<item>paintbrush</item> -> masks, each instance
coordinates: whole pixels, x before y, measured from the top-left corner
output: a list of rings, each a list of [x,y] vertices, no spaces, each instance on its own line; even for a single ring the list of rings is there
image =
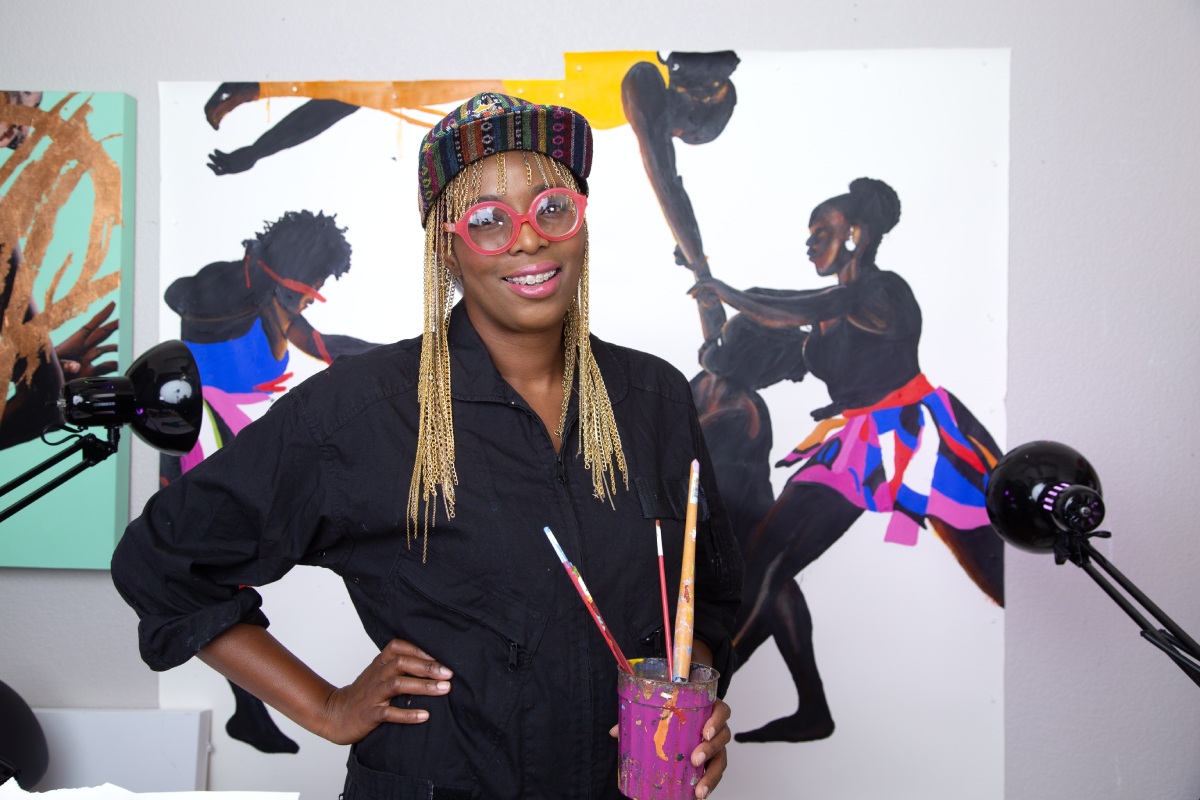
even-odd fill
[[[544,531],[578,593],[582,599],[617,661],[619,668],[629,674],[633,675],[633,669],[621,651],[601,615],[591,594],[578,570],[566,557],[550,528],[546,526]]]
[[[657,552],[661,594],[664,625],[664,633],[666,645],[666,658],[668,665],[668,674],[673,675],[673,659],[669,612],[662,540],[660,521],[656,519]]]
[[[699,463],[694,458],[690,468],[688,498],[686,512],[682,564],[679,594],[677,601],[675,634],[674,638],[673,681],[687,681],[690,675],[693,639],[695,550],[699,483]]]

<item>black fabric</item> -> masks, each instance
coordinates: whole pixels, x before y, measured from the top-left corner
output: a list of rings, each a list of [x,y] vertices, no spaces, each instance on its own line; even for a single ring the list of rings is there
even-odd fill
[[[706,510],[697,535],[695,636],[718,653],[723,691],[734,666],[729,636],[740,594],[742,565],[715,485],[686,380],[658,358],[592,340],[612,401],[630,473],[630,489],[618,488],[614,507],[595,498],[579,448],[573,401],[560,455],[539,418],[499,375],[461,306],[452,314],[450,333],[458,476],[456,516],[450,521],[439,508],[424,564],[420,536],[406,544],[406,507],[418,420],[415,385],[421,341],[409,340],[345,358],[293,390],[228,445],[152,498],[141,517],[131,524],[112,559],[115,586],[139,614],[142,657],[155,669],[175,667],[237,621],[267,624],[253,587],[281,578],[294,564],[323,565],[342,576],[368,635],[380,648],[395,636],[413,641],[456,672],[448,696],[408,700],[431,711],[426,724],[381,726],[353,748],[359,773],[388,776],[398,800],[438,787],[469,792],[471,797],[616,798],[616,741],[607,734],[616,721],[616,664],[542,531],[548,525],[583,575],[620,647],[630,659],[659,653],[662,624],[653,516],[661,518],[670,593],[678,587],[688,466],[699,457]],[[653,488],[657,501],[639,495],[642,486]],[[346,798],[377,795],[354,794],[352,774]]]
[[[844,409],[870,406],[920,374],[918,353],[922,324],[920,308],[909,286],[898,274],[870,268],[856,281],[836,287],[841,296],[836,308],[846,317],[827,325],[814,325],[803,350],[805,362],[812,374],[826,384],[832,403],[813,415],[819,419],[834,417]],[[833,319],[832,312],[827,309],[820,319]]]

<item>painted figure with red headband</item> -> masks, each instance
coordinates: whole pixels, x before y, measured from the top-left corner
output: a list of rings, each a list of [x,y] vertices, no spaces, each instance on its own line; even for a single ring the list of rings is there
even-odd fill
[[[210,263],[194,275],[175,280],[164,293],[165,303],[181,317],[181,336],[197,360],[206,403],[217,428],[214,434],[216,447],[239,432],[253,418],[240,407],[266,401],[283,390],[293,373],[289,370],[289,345],[328,365],[337,355],[361,352],[373,345],[350,336],[321,334],[302,316],[313,302],[326,302],[320,291],[329,277],[338,278],[350,269],[351,248],[334,216],[302,210],[288,212],[244,244],[245,252],[241,260]],[[203,438],[196,450],[184,457],[176,470],[163,469],[167,481],[196,465],[205,455]]]

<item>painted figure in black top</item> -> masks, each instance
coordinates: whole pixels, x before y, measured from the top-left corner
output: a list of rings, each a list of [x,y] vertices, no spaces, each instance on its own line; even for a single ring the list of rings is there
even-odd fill
[[[692,290],[695,295],[710,292],[757,324],[773,330],[807,330],[801,353],[808,371],[827,385],[831,403],[811,413],[817,424],[812,434],[777,465],[797,468],[744,547],[747,569],[744,600],[733,642],[743,664],[768,637],[774,637],[795,682],[799,697],[798,711],[755,730],[736,734],[739,741],[805,741],[827,737],[835,730],[812,647],[812,618],[794,577],[829,548],[866,510],[891,514],[885,540],[912,545],[927,524],[946,543],[970,578],[994,601],[1003,606],[1003,549],[987,521],[983,495],[987,472],[1001,453],[987,431],[952,394],[931,384],[920,370],[918,355],[922,318],[916,298],[901,276],[878,268],[875,259],[882,238],[900,219],[900,201],[895,191],[883,181],[862,177],[851,183],[849,192],[820,203],[811,215],[807,254],[820,276],[836,278],[837,284],[820,290],[735,289],[716,279],[702,278]],[[936,447],[936,458],[913,460],[918,450]]]

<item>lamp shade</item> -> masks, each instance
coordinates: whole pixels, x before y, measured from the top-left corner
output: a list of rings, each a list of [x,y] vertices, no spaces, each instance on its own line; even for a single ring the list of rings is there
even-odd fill
[[[32,790],[45,774],[48,767],[49,757],[46,739],[37,718],[27,704],[11,687],[0,681],[0,784],[9,776],[15,775],[18,785],[26,791]]]
[[[194,447],[199,437],[203,406],[199,371],[190,350],[179,340],[169,340],[149,349],[134,361],[124,376],[91,377],[72,380],[64,386],[61,403],[64,419],[76,425],[113,427],[128,424],[137,436],[154,448],[173,455],[184,455]]]
[[[1060,443],[1049,441],[1035,441],[1014,448],[999,460],[989,475],[986,497],[986,508],[990,521],[1000,537],[1013,546],[1032,552],[1053,552],[1055,543],[1068,532],[1087,532],[1098,526],[1103,518],[1104,511],[1099,478],[1090,463],[1077,451]]]

